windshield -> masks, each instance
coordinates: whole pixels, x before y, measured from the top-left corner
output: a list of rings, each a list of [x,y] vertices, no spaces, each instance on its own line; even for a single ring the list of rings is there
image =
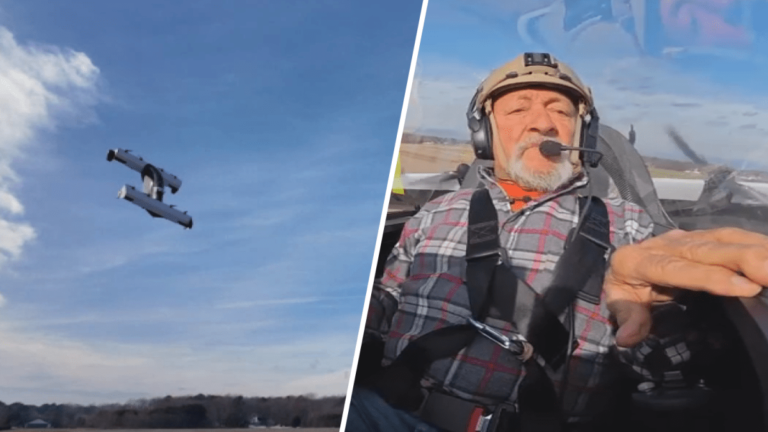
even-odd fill
[[[429,4],[399,154],[397,186],[404,190],[393,190],[390,201],[390,213],[416,208],[432,197],[459,187],[454,172],[460,164],[471,164],[474,159],[464,112],[475,90],[490,71],[525,51],[547,51],[572,66],[593,92],[601,123],[619,132],[642,157],[658,199],[673,222],[682,228],[722,226],[744,226],[762,231],[768,202],[768,162],[766,145],[768,118],[768,84],[764,79],[768,70],[768,46],[764,40],[768,32],[756,25],[768,18],[768,3],[757,1],[699,0],[685,1],[663,0],[603,0],[515,1],[487,0],[471,2],[448,0]]]

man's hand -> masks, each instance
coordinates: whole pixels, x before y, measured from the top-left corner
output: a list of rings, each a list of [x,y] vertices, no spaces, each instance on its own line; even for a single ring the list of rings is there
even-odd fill
[[[650,307],[653,303],[672,300],[670,289],[684,289],[707,292],[716,295],[734,297],[751,297],[760,293],[763,286],[768,286],[768,236],[735,228],[721,228],[710,230],[688,232],[680,230],[674,230],[635,245],[630,245],[619,248],[613,253],[604,284],[608,309],[615,317],[619,326],[616,338],[619,346],[628,347],[637,344],[647,336],[651,327]]]

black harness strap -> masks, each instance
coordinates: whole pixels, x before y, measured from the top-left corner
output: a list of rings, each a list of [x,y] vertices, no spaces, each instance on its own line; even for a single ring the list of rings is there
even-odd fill
[[[580,209],[589,208],[577,236],[568,235],[573,240],[565,244],[565,250],[555,267],[553,281],[544,293],[532,306],[532,312],[527,328],[518,325],[518,329],[552,368],[557,370],[563,364],[568,352],[572,347],[568,347],[569,331],[558,318],[574,302],[577,297],[596,305],[600,303],[603,279],[606,271],[606,261],[609,252],[613,250],[610,241],[610,229],[606,204],[599,198],[593,197],[589,207],[585,197],[579,197]]]
[[[471,198],[468,220],[468,225],[466,282],[474,319],[482,322],[486,316],[498,315],[509,322],[519,324],[518,319],[522,308],[518,305],[538,305],[542,303],[532,289],[521,282],[503,263],[499,263],[500,247],[498,215],[488,190],[484,188],[476,191]],[[524,363],[527,372],[526,377],[521,384],[519,401],[521,414],[525,410],[525,416],[506,417],[505,424],[493,424],[501,430],[536,431],[546,432],[559,430],[560,422],[555,389],[543,368],[532,358]],[[555,315],[554,320],[562,327]],[[566,345],[568,335],[565,330]],[[536,317],[535,311],[530,317]],[[482,306],[476,305],[482,301]]]
[[[470,343],[477,335],[477,331],[472,325],[456,325],[439,329],[423,335],[410,343],[390,365],[384,368],[372,382],[370,386],[391,406],[408,411],[417,411],[422,405],[424,395],[421,390],[420,382],[431,364],[437,360],[453,356]]]
[[[473,325],[465,324],[442,328],[423,335],[410,343],[405,348],[389,367],[385,368],[373,385],[380,395],[393,406],[412,411],[419,409],[422,401],[419,383],[429,367],[434,361],[455,355],[470,343],[477,335],[477,330]],[[468,299],[473,318],[483,321],[487,307],[487,295],[493,279],[500,256],[500,246],[498,232],[498,216],[488,190],[484,188],[476,190],[471,199],[468,220],[468,229],[466,283],[468,287]]]
[[[482,188],[475,191],[471,199],[468,224],[466,280],[470,310],[476,323],[482,323],[488,315],[509,322],[533,347],[535,351],[553,369],[559,369],[572,347],[568,347],[569,331],[558,317],[577,297],[595,304],[599,304],[608,251],[612,250],[610,245],[607,209],[603,201],[596,197],[587,205],[586,198],[579,198],[579,208],[588,210],[578,232],[566,246],[565,252],[558,262],[552,284],[541,296],[517,277],[507,266],[500,262],[502,250],[500,246],[498,216],[488,189]],[[392,406],[417,412],[425,400],[420,381],[434,361],[455,355],[473,341],[479,331],[486,336],[479,328],[470,324],[462,324],[439,329],[423,335],[410,343],[390,366],[386,367],[372,386]],[[518,403],[520,410],[515,430],[524,431],[558,431],[562,425],[561,411],[554,386],[542,366],[532,358],[525,362],[527,374],[520,385]]]
[[[559,315],[574,301],[577,296],[581,299],[596,305],[600,303],[600,295],[602,291],[602,281],[606,268],[606,252],[614,251],[610,241],[610,223],[606,206],[602,199],[594,196],[589,204],[586,197],[579,197],[579,207],[583,209],[589,206],[580,230],[570,243],[566,244],[566,250],[556,265],[554,279],[544,296],[545,302],[550,310]],[[589,272],[579,270],[589,268]]]
[[[495,266],[493,274],[493,282],[491,287],[488,316],[514,323],[517,331],[524,336],[542,358],[555,370],[562,366],[568,351],[569,330],[561,321],[559,317],[577,297],[593,304],[599,304],[603,279],[606,269],[606,251],[611,251],[609,222],[605,203],[600,199],[593,196],[591,205],[587,207],[587,198],[579,196],[579,208],[588,210],[577,236],[568,235],[574,240],[567,243],[565,250],[556,266],[552,283],[541,296],[523,281],[519,280],[513,273],[503,266]],[[468,261],[467,284],[472,290],[470,268],[472,264]]]
[[[588,209],[577,235],[569,242],[555,269],[555,278],[541,297],[529,286],[515,276],[513,272],[502,266],[496,266],[491,293],[491,307],[489,315],[497,314],[506,321],[515,323],[518,330],[534,348],[537,353],[555,370],[560,368],[567,357],[569,349],[569,329],[560,321],[559,316],[584,291],[595,304],[599,303],[605,266],[606,249],[610,250],[609,225],[606,205],[597,197],[587,206],[587,198],[579,197],[579,209]],[[561,409],[555,388],[543,367],[532,358],[525,362],[527,373],[520,386],[518,396],[519,420],[516,431],[559,431],[562,425]]]
[[[473,317],[477,320],[483,319],[487,313],[488,303],[486,299],[499,263],[501,249],[499,235],[499,225],[497,212],[489,193],[488,189],[483,188],[475,191],[471,198],[468,219],[467,244],[466,251],[466,274],[465,281],[467,285],[469,301]]]

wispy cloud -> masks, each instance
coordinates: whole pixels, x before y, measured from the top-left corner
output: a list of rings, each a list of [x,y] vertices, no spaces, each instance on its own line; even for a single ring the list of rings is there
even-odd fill
[[[23,223],[17,223],[6,220],[0,219],[0,266],[11,259],[17,258],[21,254],[23,245],[35,238],[35,231],[30,225]]]
[[[293,298],[277,299],[267,300],[245,301],[215,305],[217,309],[238,309],[258,307],[263,306],[286,305],[291,304],[314,303],[320,300],[319,298],[313,298],[306,297],[302,298]]]
[[[28,223],[17,219],[24,213],[24,207],[14,191],[22,180],[16,173],[13,167],[14,162],[23,157],[31,147],[41,145],[35,141],[38,133],[54,129],[61,124],[81,124],[94,120],[92,107],[97,101],[97,89],[99,70],[85,54],[65,49],[35,44],[20,45],[6,28],[0,26],[0,80],[4,83],[0,88],[0,135],[0,239],[1,265],[20,256],[26,244],[36,238],[36,230]]]
[[[104,342],[97,344],[90,344],[48,336],[44,333],[23,332],[0,325],[0,383],[4,393],[12,389],[14,395],[28,395],[27,403],[89,403],[124,402],[131,398],[197,393],[220,394],[240,394],[248,396],[276,396],[301,393],[314,393],[320,395],[339,395],[345,393],[352,352],[341,352],[330,347],[347,345],[347,338],[328,334],[313,338],[294,338],[279,344],[211,350],[197,350],[181,345],[120,344]],[[55,391],[40,391],[47,388]]]
[[[239,309],[271,306],[282,305],[303,304],[325,302],[352,299],[359,299],[364,296],[360,295],[358,296],[345,296],[339,297],[335,296],[317,297],[302,297],[292,298],[270,299],[236,302],[219,304],[215,306],[218,309]]]
[[[297,394],[306,391],[305,389],[333,389],[329,392],[325,390],[324,395],[342,395],[346,393],[346,386],[348,385],[351,371],[347,369],[319,375],[312,375],[289,381],[285,386],[285,392]],[[318,364],[313,362],[313,369]]]
[[[90,242],[83,239],[79,246],[64,253],[60,250],[53,250],[49,252],[44,250],[36,251],[41,261],[47,262],[47,268],[45,272],[35,272],[24,263],[24,274],[18,276],[29,282],[55,281],[64,284],[73,279],[116,269],[152,258],[162,262],[202,250],[207,246],[186,243],[177,239],[179,232],[157,230],[128,237],[110,237],[107,233],[103,235],[108,241]],[[28,265],[39,265],[40,261],[34,261]],[[2,221],[0,221],[0,233],[2,230]]]

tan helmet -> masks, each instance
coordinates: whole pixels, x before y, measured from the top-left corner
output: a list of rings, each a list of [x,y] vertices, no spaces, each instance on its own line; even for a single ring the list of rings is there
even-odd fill
[[[585,85],[572,69],[548,53],[524,53],[507,63],[492,71],[479,87],[468,108],[467,117],[476,156],[482,159],[493,159],[493,142],[498,134],[492,112],[493,101],[496,96],[514,89],[532,87],[548,87],[565,93],[573,98],[578,105],[579,114],[582,119],[595,107],[591,89]],[[583,126],[580,121],[577,125],[574,145],[580,145]]]

